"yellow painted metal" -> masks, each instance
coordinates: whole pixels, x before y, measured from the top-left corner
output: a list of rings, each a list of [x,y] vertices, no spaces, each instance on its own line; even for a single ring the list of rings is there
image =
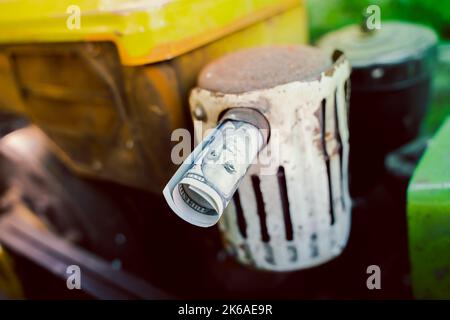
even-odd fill
[[[17,276],[13,268],[13,262],[11,258],[5,250],[0,243],[0,292],[6,295],[8,298],[19,299],[23,298],[23,291]]]
[[[109,41],[116,43],[123,65],[138,65],[170,59],[275,15],[298,6],[302,1],[294,0],[130,0],[16,0],[14,1],[0,1],[0,44],[47,42]],[[74,5],[79,7],[80,27],[72,23],[79,12],[72,10]]]
[[[54,143],[55,148],[63,161],[77,173],[107,180],[159,193],[176,168],[170,158],[172,148],[176,143],[169,140],[174,129],[191,127],[188,103],[189,92],[195,86],[198,73],[205,64],[229,52],[248,47],[273,44],[294,44],[307,42],[307,28],[306,9],[302,1],[295,1],[296,6],[277,14],[273,12],[265,18],[235,32],[231,29],[221,29],[224,34],[200,47],[201,42],[191,43],[189,48],[175,46],[164,54],[164,59],[177,55],[172,59],[157,63],[147,63],[153,60],[139,60],[143,65],[125,66],[117,42],[77,41],[69,37],[47,39],[49,43],[40,38],[33,42],[24,36],[13,43],[0,43],[0,110],[23,114],[33,121]],[[238,6],[250,5],[257,3],[275,3],[275,1],[241,1]],[[209,19],[224,23],[226,17],[221,19],[215,9]],[[206,1],[212,4],[238,3],[238,1],[219,1]],[[1,31],[0,42],[6,42],[6,35]],[[190,1],[191,5],[198,3],[201,9],[203,1]],[[190,16],[190,22],[205,18]],[[278,1],[276,3],[288,4],[292,2]],[[105,22],[100,19],[97,23],[101,25]],[[144,40],[142,46],[148,48]],[[37,3],[35,11],[40,10]]]

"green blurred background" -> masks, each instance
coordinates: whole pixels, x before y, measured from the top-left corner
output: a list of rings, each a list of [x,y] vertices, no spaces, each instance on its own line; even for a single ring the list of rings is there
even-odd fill
[[[432,135],[439,127],[445,118],[450,115],[450,0],[355,0],[307,0],[311,27],[310,31],[311,41],[315,42],[324,34],[350,24],[361,23],[364,11],[367,6],[374,4],[380,6],[382,22],[389,20],[402,20],[427,25],[433,28],[438,34],[440,39],[438,64],[433,81],[433,94],[429,112],[423,124],[422,131],[423,135]]]

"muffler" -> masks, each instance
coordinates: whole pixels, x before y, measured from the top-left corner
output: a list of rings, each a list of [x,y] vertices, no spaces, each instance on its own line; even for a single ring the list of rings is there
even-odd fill
[[[205,67],[198,79],[198,87],[191,92],[190,103],[197,141],[202,141],[184,163],[165,188],[164,194],[170,206],[180,217],[193,224],[206,227],[218,222],[227,251],[243,264],[270,271],[288,271],[308,268],[324,263],[339,255],[347,243],[351,221],[351,202],[348,190],[348,95],[349,63],[339,51],[331,58],[318,49],[305,46],[273,46],[248,49],[227,55]]]

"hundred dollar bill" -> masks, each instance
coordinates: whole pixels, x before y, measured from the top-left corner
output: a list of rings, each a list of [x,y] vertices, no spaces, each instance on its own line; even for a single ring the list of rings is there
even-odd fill
[[[246,122],[231,120],[227,120],[221,124],[200,143],[184,162],[166,186],[163,193],[167,202],[173,211],[180,217],[191,224],[202,227],[210,227],[217,223],[251,164],[264,144],[264,137],[258,128]]]

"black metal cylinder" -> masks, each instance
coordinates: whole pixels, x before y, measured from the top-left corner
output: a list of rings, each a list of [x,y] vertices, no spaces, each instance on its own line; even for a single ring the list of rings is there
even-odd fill
[[[422,119],[425,114],[430,94],[431,76],[436,55],[437,36],[428,28],[408,23],[391,22],[383,24],[381,30],[367,33],[358,26],[350,26],[327,35],[320,42],[320,46],[329,50],[339,49],[345,53],[352,65],[349,123],[350,137],[350,188],[353,198],[366,195],[385,173],[385,158],[388,153],[412,140],[418,136]]]

